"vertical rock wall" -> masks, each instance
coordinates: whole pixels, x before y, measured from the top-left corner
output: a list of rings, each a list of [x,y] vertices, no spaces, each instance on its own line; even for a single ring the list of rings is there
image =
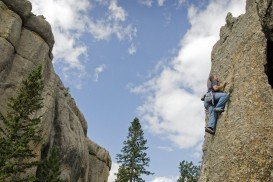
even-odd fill
[[[219,117],[215,137],[206,133],[203,149],[203,160],[200,181],[216,182],[223,181],[251,181],[260,182],[273,181],[273,104],[272,65],[273,61],[272,56],[273,48],[272,43],[273,31],[272,0],[246,0],[246,13],[234,19],[230,14],[226,20],[227,24],[221,28],[220,35],[220,39],[215,45],[212,52],[212,64],[211,73],[219,76],[221,80],[229,82],[228,86],[226,90],[231,93],[230,100],[227,105],[226,111]]]
[[[0,96],[0,111],[5,113],[5,107],[9,97],[14,95],[20,86],[21,82],[31,71],[35,67],[39,64],[43,66],[43,76],[45,87],[43,94],[44,98],[44,108],[37,114],[42,114],[42,134],[43,142],[33,147],[40,161],[47,157],[50,148],[54,145],[58,148],[62,171],[61,176],[64,181],[78,182],[77,181],[103,182],[107,181],[111,164],[111,160],[108,152],[87,138],[87,123],[68,91],[63,85],[61,81],[54,71],[52,64],[53,55],[51,54],[54,43],[54,38],[52,33],[50,24],[46,21],[43,16],[36,16],[31,13],[32,6],[30,2],[26,0],[0,0]],[[33,169],[33,174],[38,169]]]

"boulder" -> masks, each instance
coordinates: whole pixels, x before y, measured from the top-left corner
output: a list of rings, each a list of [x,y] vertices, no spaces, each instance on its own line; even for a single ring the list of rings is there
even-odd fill
[[[33,14],[31,14],[29,18],[27,20],[24,25],[30,30],[31,30],[35,32],[41,36],[45,41],[48,45],[51,51],[53,48],[54,42],[55,44],[54,37],[52,32],[51,25],[45,20],[44,16],[40,15],[41,16],[37,16]]]
[[[21,56],[31,61],[36,64],[46,59],[47,56],[48,58],[49,52],[49,48],[47,43],[37,34],[25,28],[22,29],[22,30],[20,39],[16,48],[16,52]]]
[[[8,65],[11,61],[12,57],[14,53],[14,47],[5,39],[0,37],[0,58],[1,56],[0,63],[0,75],[2,71],[6,70]],[[1,81],[1,77],[0,79]]]
[[[7,8],[5,4],[1,1],[0,2],[0,37],[4,38],[8,41],[15,47],[20,37],[21,29],[22,25],[22,21],[20,17],[15,13]]]
[[[22,17],[23,20],[26,20],[29,16],[31,12],[32,8],[32,4],[27,0],[2,0],[10,9]]]
[[[90,180],[91,181],[104,182],[105,180],[106,179],[102,177],[105,176],[109,173],[109,172],[111,168],[111,159],[108,151],[98,145],[92,141],[88,139],[87,138],[87,142],[89,151],[89,173],[88,177]]]

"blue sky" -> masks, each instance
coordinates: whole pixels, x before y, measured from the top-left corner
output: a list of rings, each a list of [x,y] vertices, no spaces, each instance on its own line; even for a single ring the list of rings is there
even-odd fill
[[[200,96],[206,89],[206,81],[210,68],[210,55],[213,44],[218,40],[220,27],[224,24],[226,14],[230,11],[236,16],[244,13],[244,0],[57,0],[30,0],[33,4],[33,9],[36,14],[43,14],[52,26],[56,41],[54,52],[54,66],[56,71],[61,77],[65,85],[69,88],[79,107],[88,122],[88,136],[97,143],[109,150],[113,161],[113,167],[109,181],[113,181],[113,174],[117,169],[115,157],[122,147],[122,143],[126,138],[130,124],[134,117],[140,118],[149,147],[148,153],[151,159],[150,169],[156,175],[144,178],[146,181],[161,182],[170,182],[175,181],[178,175],[178,163],[183,160],[193,161],[197,164],[201,159],[201,149],[204,132],[204,112]]]

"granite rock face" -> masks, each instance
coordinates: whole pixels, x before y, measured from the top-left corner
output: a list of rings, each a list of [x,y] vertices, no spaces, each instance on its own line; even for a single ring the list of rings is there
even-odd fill
[[[108,151],[91,141],[87,136],[87,123],[82,114],[77,107],[75,102],[54,71],[52,64],[52,51],[54,40],[50,24],[45,20],[43,16],[36,16],[31,13],[31,3],[26,0],[0,0],[0,95],[0,111],[5,113],[5,107],[8,100],[11,96],[15,95],[23,79],[39,64],[43,66],[43,78],[45,85],[43,94],[44,100],[44,107],[36,115],[42,115],[42,143],[32,147],[37,155],[39,160],[44,160],[48,155],[50,149],[53,145],[58,148],[61,165],[61,177],[64,181],[79,182],[106,182],[108,177],[111,166],[111,160]],[[35,174],[39,169],[34,168],[31,172]]]
[[[201,173],[200,182],[213,182],[226,181],[231,182],[243,181],[264,182],[273,180],[273,85],[273,0],[246,0],[246,13],[236,18],[229,13],[226,20],[227,24],[221,28],[220,35],[220,39],[215,45],[212,52],[212,64],[211,73],[219,76],[221,80],[228,81],[228,85],[226,91],[232,93],[224,113],[222,113],[218,120],[216,132],[214,136],[206,134],[203,149],[203,159]]]

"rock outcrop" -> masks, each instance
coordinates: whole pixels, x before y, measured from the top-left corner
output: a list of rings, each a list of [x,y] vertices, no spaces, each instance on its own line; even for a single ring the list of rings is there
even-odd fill
[[[226,91],[230,92],[231,96],[224,113],[219,117],[215,137],[206,133],[203,149],[203,158],[201,174],[199,181],[203,182],[236,181],[273,181],[273,111],[273,0],[246,0],[246,13],[236,18],[229,14],[226,19],[227,24],[221,28],[220,35],[220,39],[213,48],[212,55],[212,64],[211,73],[219,76],[221,80],[225,80],[229,83]]]
[[[111,160],[108,152],[87,138],[87,123],[82,114],[77,107],[74,100],[70,95],[68,91],[63,85],[61,81],[54,71],[52,64],[53,57],[51,52],[54,44],[54,38],[52,33],[50,24],[45,20],[43,16],[36,16],[31,13],[32,6],[30,2],[26,0],[0,0],[0,95],[0,111],[5,113],[5,107],[9,97],[14,95],[20,86],[22,80],[38,65],[43,65],[43,78],[45,85],[43,94],[44,100],[44,108],[37,114],[42,115],[42,121],[41,125],[43,142],[33,147],[37,155],[39,160],[43,160],[47,157],[49,150],[53,145],[57,146],[61,163],[61,178],[65,181],[78,182],[76,181],[91,182],[105,182],[107,180],[111,166]],[[38,169],[33,169],[34,174]]]

